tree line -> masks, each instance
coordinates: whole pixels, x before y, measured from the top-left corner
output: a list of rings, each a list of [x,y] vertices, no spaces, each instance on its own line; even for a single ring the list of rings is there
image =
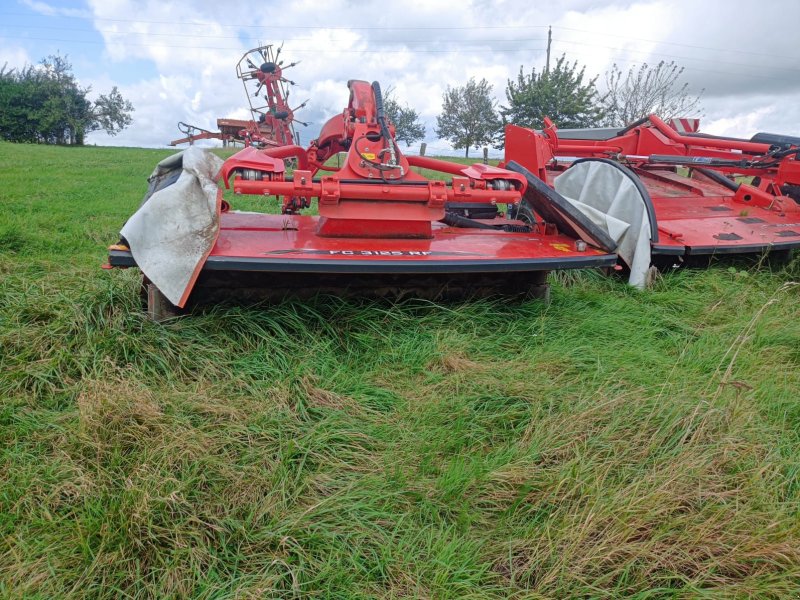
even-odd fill
[[[687,84],[678,82],[684,70],[673,62],[662,61],[652,66],[645,64],[624,72],[615,63],[605,76],[605,92],[598,91],[597,77],[587,80],[584,67],[578,68],[577,61],[570,63],[563,54],[551,68],[526,72],[521,66],[517,78],[508,80],[505,91],[506,103],[499,106],[492,94],[493,87],[485,78],[478,81],[472,78],[462,86],[447,87],[442,99],[442,112],[437,117],[435,133],[469,156],[469,149],[490,145],[502,149],[504,125],[511,123],[532,128],[541,128],[546,115],[562,128],[607,126],[622,127],[653,112],[666,119],[682,116],[700,109],[700,95],[691,95]],[[66,57],[51,55],[34,65],[8,70],[5,64],[0,71],[0,138],[8,141],[83,145],[87,133],[100,129],[114,136],[131,124],[134,107],[119,92],[116,86],[92,102],[86,97],[91,90],[80,86]],[[424,138],[427,130],[415,110],[400,103],[389,88],[385,96],[385,110],[395,126],[397,139],[409,145]]]
[[[72,72],[72,66],[66,57],[51,54],[37,65],[27,65],[20,69],[8,69],[6,64],[0,70],[0,138],[8,141],[34,143],[82,145],[88,132],[103,130],[114,136],[132,123],[131,113],[134,109],[131,103],[123,98],[115,85],[108,94],[100,95],[92,102],[86,97],[92,89],[81,87]]]
[[[503,147],[503,128],[509,123],[531,128],[542,128],[545,115],[561,128],[622,127],[653,112],[665,119],[687,116],[700,109],[700,95],[691,95],[687,83],[679,83],[684,69],[673,62],[662,61],[655,65],[643,64],[623,72],[615,63],[605,76],[605,91],[598,90],[597,77],[587,79],[584,67],[578,68],[577,61],[570,63],[563,54],[552,67],[538,71],[534,68],[527,74],[521,66],[517,78],[508,80],[505,91],[506,103],[499,106],[492,94],[493,87],[485,78],[478,81],[472,78],[462,86],[447,87],[442,99],[442,112],[437,118],[436,133],[440,138],[448,140],[455,149],[464,149],[467,157],[470,149],[485,146]],[[392,110],[387,110],[398,131],[397,138],[409,144],[424,138],[425,130],[416,112],[392,99]]]

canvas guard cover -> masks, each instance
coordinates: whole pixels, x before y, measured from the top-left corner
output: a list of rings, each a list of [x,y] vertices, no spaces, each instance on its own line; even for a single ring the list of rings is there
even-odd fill
[[[150,188],[141,206],[122,228],[121,234],[126,239],[136,263],[147,278],[175,305],[181,307],[185,305],[197,277],[219,234],[219,217],[221,206],[221,192],[214,180],[222,165],[222,160],[211,153],[192,146],[184,151],[169,157],[159,163],[149,179]]]
[[[651,260],[650,246],[651,226],[648,203],[630,175],[617,166],[597,160],[578,161],[556,178],[554,184],[555,190],[563,196],[618,243],[617,253],[630,269],[629,284],[644,289]]]

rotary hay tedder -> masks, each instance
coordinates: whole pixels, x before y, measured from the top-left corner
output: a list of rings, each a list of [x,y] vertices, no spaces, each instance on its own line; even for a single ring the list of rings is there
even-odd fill
[[[178,127],[184,137],[172,141],[168,144],[173,146],[205,139],[222,139],[224,147],[229,143],[242,142],[245,146],[272,147],[294,144],[297,138],[293,123],[308,124],[295,119],[294,113],[305,106],[307,101],[292,109],[288,104],[289,90],[295,83],[284,76],[285,71],[297,65],[297,61],[286,65],[280,58],[281,48],[274,50],[271,44],[249,50],[243,54],[236,66],[236,75],[242,82],[252,117],[250,120],[227,118],[216,119],[219,131],[215,132],[183,122],[178,122]],[[248,87],[253,82],[255,86]]]
[[[123,228],[120,243],[110,248],[109,266],[142,268],[150,315],[158,319],[187,304],[223,301],[232,297],[246,301],[321,293],[442,298],[508,293],[545,298],[547,271],[595,267],[626,271],[633,285],[643,286],[654,265],[674,265],[697,256],[787,251],[800,246],[800,162],[800,139],[760,134],[750,141],[679,133],[654,116],[620,130],[557,130],[549,121],[543,133],[511,125],[506,128],[505,161],[498,167],[477,164],[470,166],[424,157],[403,155],[395,141],[394,128],[385,115],[379,84],[350,80],[350,101],[342,114],[329,120],[309,147],[245,148],[224,162],[194,148],[161,163],[152,176],[146,201]],[[236,212],[223,200],[219,180],[236,194],[281,197],[282,214]],[[447,181],[422,176],[422,168],[444,175]],[[736,183],[728,175],[754,176],[750,183]],[[330,166],[330,158],[345,153],[341,167]],[[284,159],[295,159],[297,167],[288,176]],[[314,200],[318,215],[304,214]]]

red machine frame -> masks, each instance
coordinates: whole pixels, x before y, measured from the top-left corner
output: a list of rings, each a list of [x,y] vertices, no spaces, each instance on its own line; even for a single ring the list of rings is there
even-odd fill
[[[339,277],[332,285],[337,294],[365,287],[399,291],[432,287],[443,291],[429,297],[444,297],[457,288],[460,295],[486,295],[480,289],[507,290],[534,296],[547,294],[546,274],[549,270],[594,267],[615,267],[617,258],[607,240],[577,213],[573,217],[584,225],[582,239],[572,231],[560,230],[555,223],[537,220],[525,203],[531,186],[542,186],[533,174],[479,164],[469,166],[428,158],[403,155],[395,141],[394,128],[384,113],[379,84],[350,80],[350,101],[342,114],[329,120],[308,148],[292,145],[270,148],[245,148],[226,160],[218,176],[236,194],[281,197],[282,214],[238,213],[223,202],[217,241],[206,260],[192,296],[216,285],[228,291],[254,288],[259,275],[264,286],[274,290],[281,287],[323,289],[327,277]],[[110,249],[110,265],[117,267],[137,266],[124,243]],[[413,169],[428,169],[445,174],[447,181],[427,178]],[[311,206],[312,197],[317,199],[318,216],[300,213]],[[285,159],[296,159],[296,169],[286,178]],[[327,164],[339,153],[347,153],[340,167]],[[233,284],[230,278],[237,274],[245,277]]]
[[[800,138],[760,133],[751,140],[678,132],[654,114],[643,119],[607,136],[596,135],[600,130],[560,130],[547,118],[542,133],[510,124],[505,131],[505,161],[517,161],[552,186],[556,177],[577,160],[606,160],[627,167],[643,185],[653,222],[652,253],[679,256],[719,254],[750,254],[800,248]],[[687,169],[689,174],[678,172],[679,167]]]
[[[662,265],[700,255],[763,253],[800,247],[800,139],[764,134],[745,140],[677,132],[654,115],[617,132],[560,131],[547,119],[543,133],[511,125],[506,128],[505,162],[498,167],[479,164],[468,166],[430,158],[403,155],[396,142],[394,128],[385,115],[379,84],[349,81],[350,99],[342,114],[329,120],[306,149],[294,144],[263,148],[247,147],[225,161],[218,177],[236,194],[280,197],[282,214],[239,213],[222,203],[217,241],[202,266],[192,298],[204,289],[222,289],[226,293],[257,288],[343,292],[377,287],[398,292],[429,285],[433,277],[446,276],[445,289],[459,289],[459,296],[476,292],[487,281],[513,284],[516,291],[539,296],[547,287],[545,274],[550,270],[592,267],[618,268],[615,241],[554,188],[554,179],[577,162],[591,160],[612,163],[634,181],[648,212],[652,262]],[[137,266],[124,241],[109,250],[111,267]],[[426,177],[413,168],[443,173],[447,180]],[[287,178],[285,159],[294,159],[297,168]],[[328,164],[340,153],[347,154],[341,166]],[[304,213],[317,198],[318,215]],[[732,174],[755,178],[746,182],[733,181]]]
[[[372,238],[391,237],[428,239],[432,237],[432,223],[444,219],[446,202],[508,204],[518,202],[526,184],[521,175],[485,165],[463,166],[429,159],[403,156],[394,141],[393,126],[387,124],[384,132],[372,96],[374,87],[363,81],[350,81],[351,100],[343,116],[332,119],[322,128],[319,139],[314,141],[308,149],[292,146],[266,151],[244,150],[225,162],[220,177],[228,184],[233,173],[259,173],[261,180],[236,179],[233,185],[234,193],[283,196],[283,213],[291,214],[310,206],[309,198],[319,198],[319,216],[318,235],[325,237],[351,237]],[[449,187],[444,181],[430,180],[411,170],[412,166],[444,170],[455,175]],[[324,163],[338,152],[346,152],[345,164],[335,168],[335,174],[313,179],[320,170],[334,171]],[[296,157],[298,166],[291,181],[285,181],[283,158]],[[508,189],[494,189],[492,184],[501,180]]]

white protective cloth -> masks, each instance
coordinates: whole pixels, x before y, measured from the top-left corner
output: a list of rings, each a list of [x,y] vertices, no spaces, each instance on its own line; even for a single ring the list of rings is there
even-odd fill
[[[121,234],[126,239],[135,260],[141,270],[174,305],[183,307],[200,270],[218,237],[220,202],[217,185],[214,180],[222,165],[222,160],[210,152],[191,146],[184,151],[161,161],[150,177],[152,187],[180,170],[176,181],[152,193],[122,228]]]
[[[620,169],[607,163],[589,160],[575,164],[555,179],[554,186],[556,191],[564,197],[597,225],[606,231],[618,244],[617,253],[630,269],[629,284],[644,289],[651,261],[650,242],[651,224],[645,201],[633,180]]]

